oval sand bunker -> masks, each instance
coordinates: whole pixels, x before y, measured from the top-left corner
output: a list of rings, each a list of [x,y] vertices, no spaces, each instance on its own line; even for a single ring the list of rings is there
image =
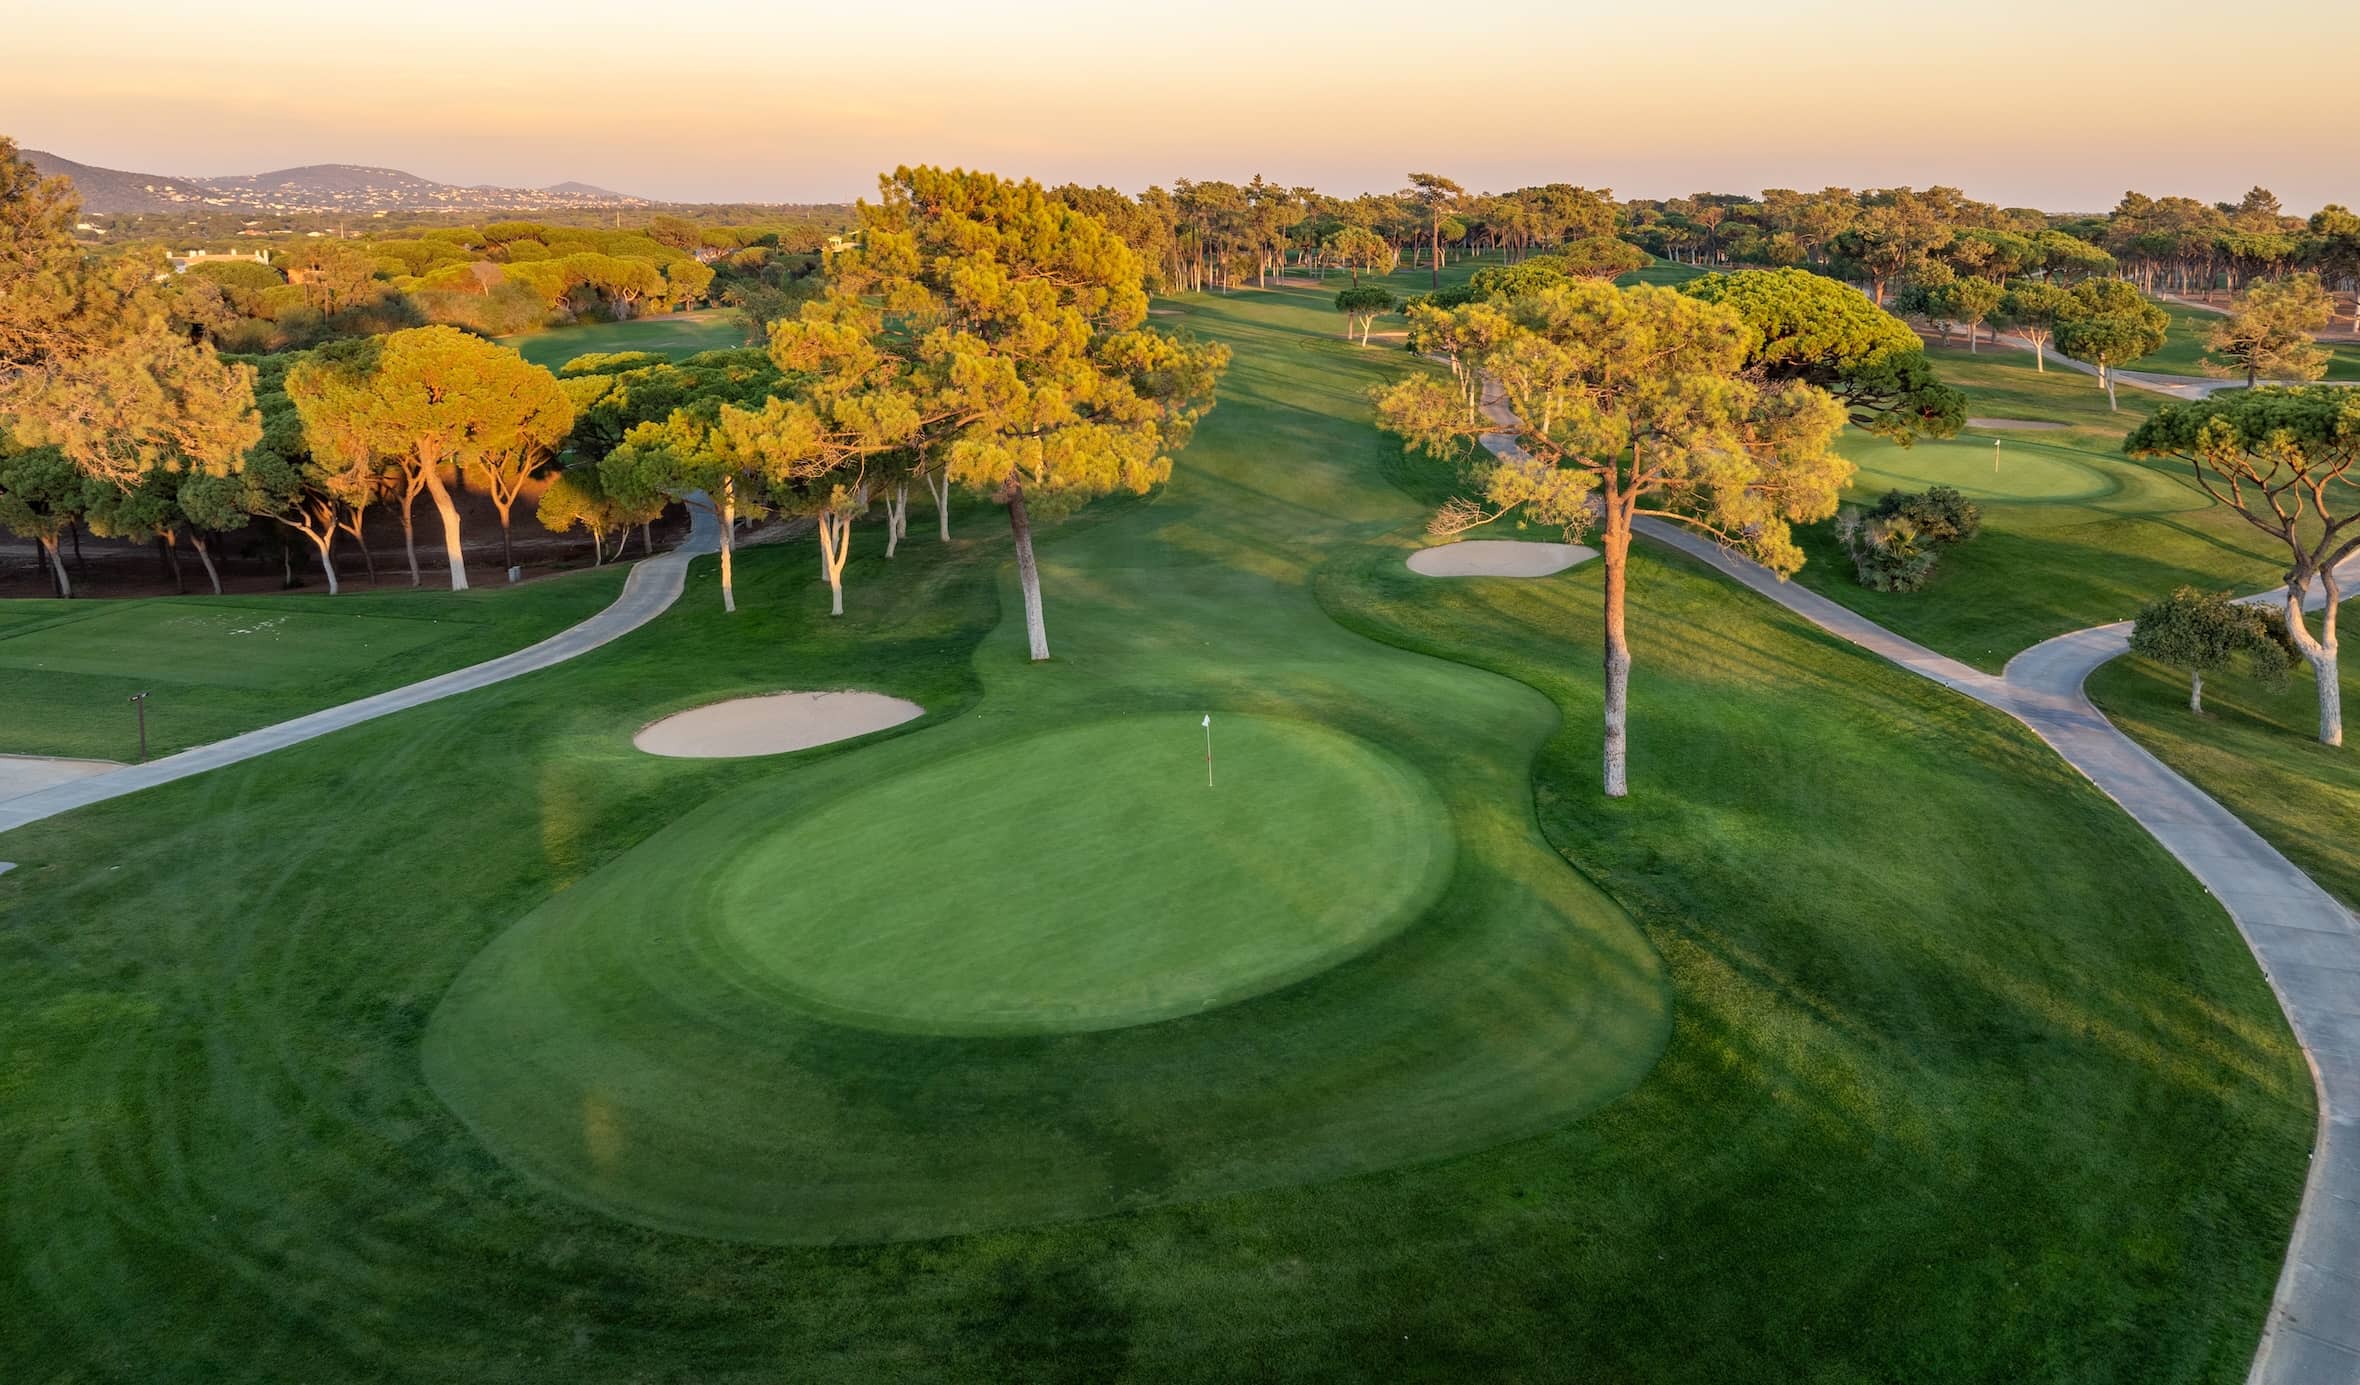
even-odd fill
[[[728,700],[670,715],[644,727],[633,737],[636,748],[652,754],[681,758],[725,758],[777,754],[834,742],[893,727],[923,715],[924,708],[903,699],[862,691],[785,693]]]
[[[1407,557],[1407,566],[1423,575],[1439,577],[1469,576],[1540,577],[1560,572],[1597,556],[1596,550],[1580,545],[1499,540],[1471,540],[1418,550]]]

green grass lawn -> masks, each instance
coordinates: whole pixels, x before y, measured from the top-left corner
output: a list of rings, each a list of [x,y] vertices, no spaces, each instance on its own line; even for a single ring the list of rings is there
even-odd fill
[[[2127,656],[2102,666],[2087,683],[2087,693],[2123,731],[2222,803],[2347,906],[2360,909],[2360,843],[2346,827],[2360,820],[2360,770],[2347,717],[2347,748],[2333,749],[2317,743],[2317,685],[2305,666],[2279,690],[2260,686],[2239,671],[2206,678],[2203,716],[2188,711],[2186,675],[2147,660]],[[2360,675],[2346,659],[2341,672],[2345,708],[2360,707]],[[2342,614],[2346,622],[2360,615],[2348,602]]]
[[[2171,315],[2165,344],[2156,352],[2133,363],[2129,369],[2190,376],[2203,376],[2202,360],[2206,354],[2204,343],[2207,328],[2220,320],[2220,314],[2176,303],[2158,302]],[[2324,380],[2360,380],[2360,345],[2337,343],[2329,344],[2330,358]]]
[[[1635,557],[1633,798],[1597,797],[1596,568],[1532,582],[1424,580],[1402,566],[1436,492],[1367,421],[1366,388],[1412,363],[1336,341],[1326,294],[1306,291],[1189,299],[1183,322],[1237,349],[1220,405],[1157,498],[1104,504],[1043,538],[1053,663],[1028,666],[997,517],[968,511],[949,546],[921,533],[889,564],[863,525],[837,622],[805,546],[745,551],[733,618],[700,560],[683,604],[647,629],[570,664],[0,838],[0,1008],[4,1376],[565,1378],[1918,1380],[2243,1378],[2299,1193],[2312,1119],[2307,1075],[2252,962],[2219,909],[2111,804],[2013,723],[1845,647],[1688,564]],[[1194,895],[1190,865],[1301,893],[1237,959],[1215,940],[1149,932],[1042,977],[1029,1032],[928,1033],[813,1014],[808,972],[875,998],[903,952],[913,1014],[962,967],[1005,983],[1046,899],[1028,869],[1051,873],[1072,850],[1126,863],[1110,911],[1157,887],[1221,932],[1236,882]],[[773,760],[662,760],[629,746],[648,719],[725,695],[851,685],[911,697],[930,715],[872,739]],[[1218,773],[1285,764],[1335,822],[1145,863],[1141,825],[1205,831],[1195,717],[1208,707],[1220,732],[1261,718]],[[1255,990],[1334,891],[1422,898],[1390,835],[1430,793],[1451,822],[1448,886],[1409,922],[1295,983]],[[1226,1004],[1127,1028],[1076,1029],[1048,1010],[1074,997],[1122,1005],[1126,948],[1185,952]],[[1190,777],[1186,809],[1124,785],[1064,806],[1004,777],[1087,773]],[[933,852],[973,876],[946,914]],[[679,887],[631,910],[648,871]],[[1290,841],[1346,858],[1292,867]],[[1023,846],[1001,818],[1041,815]]]
[[[709,309],[686,313],[668,314],[616,322],[578,324],[502,339],[530,361],[555,371],[577,356],[591,353],[652,352],[677,360],[705,351],[744,345],[744,335],[733,310]]]
[[[1934,348],[1930,352],[1944,379],[1967,391],[1970,416],[2066,423],[2063,430],[2030,432],[1968,429],[1955,440],[1902,448],[1854,430],[1840,447],[1861,468],[1846,502],[1866,509],[1887,491],[1950,484],[1967,493],[1984,511],[1981,537],[1945,553],[1931,585],[1915,593],[1877,593],[1860,586],[1829,522],[1802,534],[1807,563],[1797,581],[1923,644],[1993,672],[2015,653],[2055,634],[2130,617],[2142,604],[2182,583],[2243,590],[2265,588],[2277,582],[2284,563],[2249,526],[2199,492],[2178,464],[2128,458],[2119,450],[2122,435],[2161,401],[2135,390],[2122,391],[2122,412],[2111,412],[2091,378],[2061,369],[2037,373],[2026,353]]]
[[[627,569],[615,568],[551,577],[513,588],[483,588],[459,594],[429,590],[350,590],[339,596],[161,598],[110,602],[29,600],[8,603],[0,618],[0,752],[130,760],[138,753],[138,731],[129,696],[144,690],[150,755],[188,748],[455,669],[534,643],[600,610],[617,596]]]

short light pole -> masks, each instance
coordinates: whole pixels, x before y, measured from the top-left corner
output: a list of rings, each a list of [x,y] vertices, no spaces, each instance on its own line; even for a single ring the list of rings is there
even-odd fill
[[[145,691],[130,696],[128,700],[135,706],[138,720],[139,746],[138,762],[144,763],[147,752],[147,741],[145,729],[145,702],[150,694]]]

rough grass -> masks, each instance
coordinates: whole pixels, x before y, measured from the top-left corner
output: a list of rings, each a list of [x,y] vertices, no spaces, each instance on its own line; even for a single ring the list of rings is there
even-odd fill
[[[2104,666],[2088,680],[2087,692],[2117,726],[2223,804],[2348,907],[2360,909],[2360,840],[2348,828],[2360,820],[2360,751],[2325,747],[2317,741],[2317,686],[2307,666],[2300,666],[2285,686],[2271,690],[2235,670],[2206,677],[2203,716],[2188,711],[2186,674],[2128,655]],[[2360,675],[2347,658],[2341,671],[2349,742],[2351,709],[2360,706]],[[2349,602],[2341,615],[2348,622],[2360,614]]]
[[[1335,343],[1322,294],[1192,300],[1188,321],[1240,350],[1225,396],[1165,499],[1103,506],[1045,540],[1055,664],[1026,669],[989,516],[967,516],[952,547],[919,535],[889,568],[859,530],[846,619],[830,622],[807,548],[747,551],[737,618],[722,617],[703,561],[683,605],[648,629],[565,666],[1,837],[0,1012],[2,1378],[844,1379],[2240,1380],[2298,1198],[2312,1118],[2307,1077],[2261,980],[2220,910],[2116,809],[2012,723],[1832,641],[1698,569],[1641,553],[1634,566],[1634,797],[1597,797],[1596,570],[1528,582],[1418,580],[1400,564],[1435,493],[1367,423],[1361,387],[1406,363]],[[419,1060],[430,1016],[468,964],[538,906],[708,805],[931,759],[929,739],[1020,729],[1092,695],[1137,704],[1151,674],[1179,707],[1302,699],[1421,766],[1502,843],[1547,841],[1522,887],[1620,902],[1661,961],[1674,1012],[1661,1060],[1611,1105],[1461,1153],[1074,1220],[900,1244],[768,1247],[643,1229],[552,1191],[491,1154],[426,1085]],[[1187,1131],[1202,1062],[1246,1076],[1201,1139],[1261,1082],[1329,1087],[1476,1039],[1495,1083],[1522,1083],[1561,1059],[1517,1027],[1404,1026],[1378,1044],[1362,1006],[1351,1054],[1286,1042],[1246,1005],[1222,1028],[1172,1024],[1120,1032],[1172,1047],[1125,1079]],[[1082,1100],[1013,1106],[1009,1089],[961,1082],[974,1048],[839,1028],[829,1056],[895,1079],[816,1119],[897,1120],[910,1141],[986,1117],[1102,1149],[1109,1181],[1153,1187],[1159,1150]],[[666,761],[630,750],[629,730],[660,713],[731,694],[849,684],[911,696],[931,715],[873,740],[776,761]],[[1465,973],[1424,965],[1503,936],[1469,906],[1290,993],[1337,995],[1397,960],[1400,1013],[1466,1012]],[[1320,1138],[1413,1143],[1482,1094],[1456,1087]],[[939,818],[813,866],[889,872],[961,823]],[[1512,712],[1430,723],[1437,700],[1335,682],[1375,671]],[[1579,996],[1505,951],[1489,983],[1536,1009]],[[727,1132],[679,1123],[629,1133],[681,1160]],[[1092,1076],[1055,1038],[998,1053],[1012,1079],[1036,1061]],[[616,1059],[688,1041],[678,1022],[620,1032]],[[972,1161],[954,1134],[931,1150],[938,1173]],[[614,1133],[578,1107],[584,1143]]]
[[[597,612],[617,596],[628,568],[614,567],[465,592],[351,589],[339,596],[181,597],[102,602],[43,600],[12,601],[0,621],[0,752],[131,760],[138,751],[138,728],[128,697],[146,691],[148,751],[154,756],[212,741],[429,677],[530,645]]]
[[[2284,563],[2249,526],[2197,490],[2180,464],[2128,458],[2119,449],[2124,433],[2158,405],[2157,397],[2123,389],[2121,413],[2111,412],[2091,378],[2059,368],[2037,373],[2028,353],[1934,348],[1930,352],[1945,380],[1967,391],[1970,416],[2051,421],[2071,425],[2060,431],[2006,432],[1969,429],[1957,441],[1903,449],[1855,431],[1841,446],[1863,469],[1845,501],[1866,509],[1888,490],[1950,483],[1968,491],[1984,511],[1981,537],[1946,552],[1930,586],[1915,593],[1876,593],[1859,585],[1831,521],[1802,532],[1808,564],[1795,580],[1911,638],[1985,670],[1996,671],[2014,654],[2055,634],[2130,617],[2141,605],[2181,584],[2256,590],[2274,584]],[[1992,471],[1992,441],[2000,442],[1998,472]]]

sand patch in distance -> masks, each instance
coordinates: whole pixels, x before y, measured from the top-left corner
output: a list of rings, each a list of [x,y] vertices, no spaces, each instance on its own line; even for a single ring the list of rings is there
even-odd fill
[[[872,692],[848,690],[821,692],[791,692],[721,701],[667,716],[641,728],[632,741],[643,752],[675,758],[729,758],[779,754],[848,739],[895,726],[924,715],[924,708],[906,700]]]
[[[1596,550],[1582,545],[1501,540],[1471,540],[1417,550],[1406,559],[1411,570],[1432,577],[1486,576],[1511,577],[1540,577],[1560,572],[1598,556]]]

